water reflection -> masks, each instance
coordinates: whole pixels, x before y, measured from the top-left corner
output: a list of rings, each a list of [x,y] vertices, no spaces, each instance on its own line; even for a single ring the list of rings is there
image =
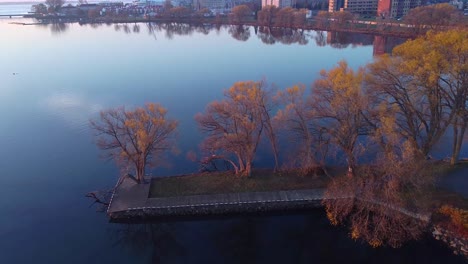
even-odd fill
[[[136,256],[147,256],[147,263],[284,263],[405,263],[417,258],[421,263],[437,263],[449,261],[451,263],[463,263],[462,257],[452,255],[449,249],[442,247],[439,241],[431,239],[427,236],[423,241],[409,243],[399,249],[385,248],[374,249],[365,244],[357,243],[349,238],[345,228],[331,227],[322,210],[314,210],[306,212],[286,215],[274,215],[231,217],[223,217],[212,219],[200,219],[193,221],[158,222],[143,224],[114,224],[109,233],[114,247],[121,251],[127,251]]]
[[[239,25],[230,25],[228,29],[229,34],[235,39],[241,41],[247,41],[250,37],[250,28],[249,26]]]
[[[129,250],[135,255],[145,255],[150,251],[150,263],[168,263],[173,258],[179,259],[186,254],[186,249],[182,246],[181,242],[177,240],[176,233],[176,225],[172,223],[155,223],[153,224],[123,224],[119,225],[114,228],[109,230],[109,235],[112,242],[112,246],[124,250]]]
[[[68,24],[62,23],[54,23],[50,24],[51,33],[58,35],[65,33],[68,29],[69,28]]]
[[[260,27],[258,31],[258,35],[260,39],[261,39],[263,43],[271,45],[277,43],[277,42],[283,44],[288,45],[296,43],[300,45],[304,45],[308,44],[308,40],[309,36],[303,32],[306,31],[298,29],[278,28]]]
[[[367,46],[372,45],[374,49],[373,54],[376,56],[391,52],[394,47],[402,43],[407,39],[395,37],[346,32],[338,32],[312,31],[299,29],[260,27],[254,27],[243,25],[223,25],[201,24],[167,23],[161,23],[149,22],[147,23],[129,23],[113,24],[113,27],[116,32],[122,32],[126,34],[138,34],[142,32],[142,28],[146,28],[146,32],[156,40],[158,39],[158,33],[163,33],[166,39],[172,39],[176,36],[186,36],[195,33],[200,33],[206,35],[215,30],[219,32],[222,29],[226,30],[233,38],[239,41],[247,41],[251,36],[251,28],[253,28],[255,34],[264,44],[271,45],[278,44],[289,45],[293,44],[306,45],[312,40],[319,48],[328,45],[337,49],[342,49],[350,47]],[[65,23],[48,23],[50,24],[43,24],[48,26],[54,35],[62,34],[69,29],[69,25]],[[112,26],[110,23],[105,24],[93,23],[91,24],[80,24],[95,29],[105,25]]]
[[[49,28],[49,29],[53,36],[54,35],[61,35],[65,33],[69,30],[69,23],[53,20],[41,20],[40,23],[37,24],[38,26],[43,27]]]
[[[44,108],[47,112],[55,118],[59,118],[68,124],[72,128],[80,130],[87,130],[88,121],[90,116],[97,113],[104,108],[101,105],[89,102],[89,100],[79,95],[66,91],[62,91],[50,95],[39,101],[39,105]]]

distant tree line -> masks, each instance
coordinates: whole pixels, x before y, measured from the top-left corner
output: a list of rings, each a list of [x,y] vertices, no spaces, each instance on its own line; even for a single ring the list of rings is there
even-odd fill
[[[410,10],[402,22],[378,17],[376,20],[364,22],[359,20],[359,15],[346,11],[334,12],[320,11],[311,19],[307,19],[308,9],[303,8],[299,9],[290,7],[279,8],[275,6],[266,6],[262,7],[251,4],[245,4],[234,6],[228,15],[216,14],[206,8],[196,10],[189,6],[174,6],[170,0],[166,0],[157,12],[153,10],[143,14],[132,9],[120,8],[117,12],[117,9],[107,9],[106,12],[101,12],[104,6],[98,5],[94,8],[81,9],[80,5],[88,3],[84,0],[80,0],[77,10],[65,12],[65,16],[84,18],[97,22],[106,22],[118,20],[131,21],[141,19],[158,19],[185,22],[224,24],[240,25],[245,24],[268,27],[299,28],[319,28],[327,30],[333,30],[344,29],[351,30],[355,29],[373,31],[402,31],[417,35],[431,30],[444,30],[448,27],[467,25],[461,12],[451,5],[446,3],[420,7]],[[32,11],[38,14],[54,16],[59,12],[64,12],[65,0],[46,0],[46,2],[38,4],[32,6]],[[314,2],[321,5],[326,2]],[[403,26],[399,24],[407,24],[411,26]],[[68,7],[72,7],[69,3]]]

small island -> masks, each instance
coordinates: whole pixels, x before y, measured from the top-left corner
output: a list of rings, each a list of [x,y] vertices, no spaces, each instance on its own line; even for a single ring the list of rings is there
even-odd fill
[[[159,104],[151,103],[129,110],[123,107],[101,111],[100,118],[91,121],[91,127],[97,132],[97,145],[121,166],[134,169],[134,176],[128,175],[121,177],[113,191],[107,211],[113,221],[121,222],[138,220],[149,221],[163,217],[207,216],[297,210],[324,207],[328,218],[333,225],[349,225],[351,238],[364,240],[375,248],[384,245],[399,247],[407,240],[418,239],[425,232],[433,230],[435,238],[444,239],[458,253],[467,255],[468,215],[466,198],[438,188],[438,181],[454,170],[466,170],[466,162],[461,162],[459,157],[468,124],[466,104],[468,84],[463,74],[467,65],[459,56],[466,56],[468,44],[468,32],[454,30],[443,32],[431,31],[424,36],[406,42],[393,50],[393,56],[380,56],[364,68],[353,71],[344,60],[330,70],[323,70],[308,92],[303,84],[280,90],[273,90],[265,80],[236,82],[224,92],[224,100],[209,102],[204,112],[195,115],[195,120],[204,137],[199,152],[189,151],[187,157],[200,165],[200,172],[192,175],[150,178],[146,177],[147,168],[158,166],[175,148],[178,122],[169,118],[167,110]],[[444,162],[431,158],[431,152],[449,130],[453,132],[451,156]],[[269,149],[274,166],[271,170],[253,167],[260,146]],[[457,103],[461,97],[464,104]]]

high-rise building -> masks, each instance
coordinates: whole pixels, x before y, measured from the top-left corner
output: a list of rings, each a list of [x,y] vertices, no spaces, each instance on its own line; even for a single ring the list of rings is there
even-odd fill
[[[329,0],[329,12],[334,12],[342,10],[347,11],[354,13],[368,15],[376,15],[382,18],[396,18],[401,17],[407,14],[409,10],[416,7],[421,5],[421,0]]]
[[[349,11],[349,12],[361,14],[376,15],[377,6],[378,4],[378,0],[345,0],[344,6],[345,5],[344,11]]]
[[[379,0],[378,3],[377,11],[377,15],[381,17],[382,18],[397,18],[402,17],[408,13],[410,9],[420,6],[421,2],[421,0]]]
[[[290,7],[292,7],[294,2],[293,1],[295,0],[262,0],[262,8],[266,6],[275,6],[279,8]]]
[[[343,10],[344,6],[344,4],[345,0],[329,0],[329,12],[333,12]]]
[[[376,15],[378,0],[329,0],[329,12],[334,12],[344,10],[344,11],[348,11],[354,13],[363,14]]]

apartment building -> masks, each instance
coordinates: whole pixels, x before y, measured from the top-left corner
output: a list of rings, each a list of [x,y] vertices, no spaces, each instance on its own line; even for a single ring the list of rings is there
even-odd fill
[[[262,0],[262,8],[266,6],[275,6],[279,8],[290,7],[292,7],[294,3],[293,0]]]
[[[398,18],[402,17],[408,13],[410,9],[417,7],[421,5],[421,0],[379,0],[378,3],[377,11],[377,15],[381,17],[382,18]]]

